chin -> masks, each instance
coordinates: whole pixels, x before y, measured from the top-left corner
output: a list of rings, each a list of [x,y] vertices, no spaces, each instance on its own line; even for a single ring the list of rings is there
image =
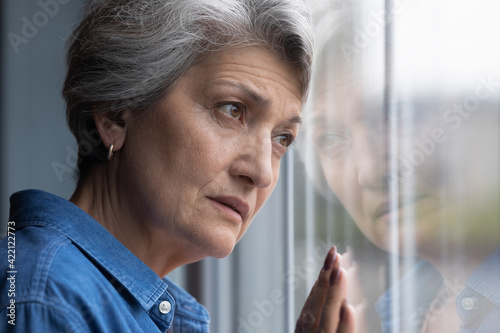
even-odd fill
[[[235,235],[231,233],[221,233],[217,234],[211,235],[210,239],[205,239],[201,242],[199,247],[206,257],[222,258],[226,257],[231,254],[234,248],[237,241]]]
[[[213,248],[211,252],[213,252],[208,256],[216,258],[224,258],[231,254],[234,248],[235,243],[231,244],[233,245],[221,246],[223,244],[216,244],[218,245],[214,248]]]
[[[214,255],[212,257],[220,259],[227,257],[228,255],[232,253],[232,250],[229,251],[221,252]]]

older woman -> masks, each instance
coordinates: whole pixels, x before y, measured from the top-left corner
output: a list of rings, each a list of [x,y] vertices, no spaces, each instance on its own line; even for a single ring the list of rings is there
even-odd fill
[[[224,257],[230,253],[270,194],[277,182],[280,160],[298,134],[302,104],[306,96],[311,64],[311,46],[309,18],[300,0],[154,0],[101,0],[91,2],[71,41],[68,56],[69,67],[63,93],[67,103],[67,120],[79,146],[79,176],[76,190],[69,201],[45,192],[30,190],[12,195],[10,221],[16,222],[17,274],[14,312],[10,303],[2,301],[2,318],[14,313],[16,331],[29,332],[207,332],[209,319],[206,310],[185,291],[164,276],[178,267],[209,256]],[[297,332],[347,332],[352,330],[351,311],[345,302],[345,278],[339,265],[339,258],[333,249],[328,253],[324,266],[297,325]],[[9,282],[2,285],[2,297],[8,294]],[[1,242],[4,255],[7,247],[6,239]]]

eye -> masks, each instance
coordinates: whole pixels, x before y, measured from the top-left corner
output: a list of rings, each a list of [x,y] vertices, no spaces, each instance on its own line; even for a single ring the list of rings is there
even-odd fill
[[[294,138],[292,135],[288,134],[281,134],[274,137],[273,140],[279,144],[284,147],[288,147],[291,146],[294,140]]]
[[[319,134],[315,137],[314,141],[315,143],[319,148],[330,147],[340,143],[345,140],[346,140],[346,136],[333,131],[326,131],[324,132]]]
[[[324,130],[320,131],[313,136],[313,140],[314,144],[320,153],[329,156],[338,152],[342,149],[346,147],[349,143],[351,139],[350,134],[348,130],[342,130]]]
[[[217,109],[226,114],[232,118],[236,119],[240,119],[243,115],[246,109],[245,106],[240,103],[231,102],[229,103],[224,103],[217,106]]]

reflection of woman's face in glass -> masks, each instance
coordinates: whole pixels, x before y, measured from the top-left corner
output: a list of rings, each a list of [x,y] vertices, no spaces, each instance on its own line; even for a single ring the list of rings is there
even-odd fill
[[[387,112],[384,113],[382,81],[350,78],[337,83],[324,85],[314,99],[315,114],[312,135],[328,183],[365,235],[379,247],[389,250],[397,248],[400,252],[416,251],[417,256],[428,257],[465,249],[488,253],[500,244],[499,183],[499,113],[494,108],[493,93],[479,82],[469,90],[465,89],[456,97],[445,96],[434,89],[410,90],[411,94],[397,93]],[[475,106],[471,101],[480,103]]]

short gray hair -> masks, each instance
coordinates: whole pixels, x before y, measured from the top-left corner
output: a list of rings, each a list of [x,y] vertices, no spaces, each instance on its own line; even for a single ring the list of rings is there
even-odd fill
[[[262,46],[276,54],[285,62],[294,64],[301,79],[303,96],[307,95],[310,78],[313,47],[311,21],[303,0],[93,0],[87,6],[84,17],[69,41],[69,48],[67,56],[68,70],[63,90],[67,106],[66,112],[68,124],[79,145],[78,167],[80,180],[92,165],[106,160],[106,149],[100,141],[95,144],[99,138],[93,119],[93,114],[114,112],[117,121],[124,110],[130,110],[138,115],[152,109],[159,103],[188,68],[211,52],[234,46]]]

